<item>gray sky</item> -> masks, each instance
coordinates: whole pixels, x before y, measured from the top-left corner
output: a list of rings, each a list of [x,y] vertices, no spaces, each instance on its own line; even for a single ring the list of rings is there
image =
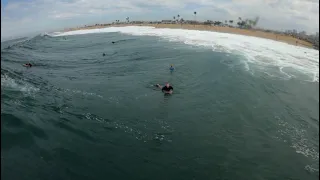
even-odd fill
[[[178,14],[185,19],[193,19],[193,12],[196,11],[198,20],[236,20],[240,17],[244,18],[253,18],[260,15],[260,20],[258,26],[266,28],[280,30],[291,29],[304,30],[311,34],[319,31],[319,0],[116,0],[20,0],[1,0],[1,40],[6,39],[11,37],[22,36],[32,33],[57,30],[67,27],[81,26],[86,24],[103,23],[111,22],[117,19],[124,20],[128,16],[132,20],[154,20],[171,19]]]

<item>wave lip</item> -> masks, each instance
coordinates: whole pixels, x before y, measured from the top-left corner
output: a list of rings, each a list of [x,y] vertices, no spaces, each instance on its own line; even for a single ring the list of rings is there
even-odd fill
[[[229,53],[234,53],[241,54],[245,57],[245,61],[246,66],[250,66],[250,64],[257,65],[262,68],[270,66],[273,67],[277,67],[280,74],[293,78],[295,76],[285,72],[285,68],[290,68],[306,75],[309,77],[308,81],[315,82],[319,82],[319,51],[312,49],[290,45],[285,43],[267,39],[233,34],[215,32],[211,31],[203,31],[178,29],[158,28],[146,26],[129,26],[125,27],[111,27],[99,29],[80,30],[65,32],[56,32],[54,36],[65,36],[86,34],[99,33],[107,33],[116,32],[138,36],[155,36],[167,39],[170,41],[181,42],[190,45],[201,46],[209,48],[215,51],[221,51]]]

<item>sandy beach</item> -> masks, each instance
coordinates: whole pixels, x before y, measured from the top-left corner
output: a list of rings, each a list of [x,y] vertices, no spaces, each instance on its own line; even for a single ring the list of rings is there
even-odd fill
[[[112,24],[114,25],[98,26],[91,26],[65,29],[64,32],[69,31],[81,30],[86,29],[96,29],[110,27],[136,26],[151,26],[157,28],[164,28],[181,29],[196,30],[207,31],[211,31],[223,33],[227,33],[243,35],[264,38],[287,43],[293,45],[295,45],[303,47],[313,48],[313,45],[311,43],[295,38],[294,37],[282,34],[278,34],[270,32],[266,32],[258,30],[256,30],[250,29],[252,30],[245,29],[226,27],[211,26],[205,25],[180,24]]]

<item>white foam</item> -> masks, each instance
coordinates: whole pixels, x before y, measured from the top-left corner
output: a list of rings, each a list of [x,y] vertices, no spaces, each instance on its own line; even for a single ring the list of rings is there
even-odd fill
[[[282,140],[285,142],[290,142],[290,146],[295,149],[296,153],[300,154],[310,159],[311,165],[306,165],[305,169],[311,172],[319,171],[319,146],[318,144],[316,145],[311,142],[308,137],[307,132],[307,131],[301,128],[290,124],[284,120],[277,116],[274,118],[276,119],[278,124],[281,128],[278,131],[281,137],[277,137],[278,140]]]
[[[84,91],[77,90],[65,89],[64,88],[63,92],[70,92],[76,94],[82,94],[84,96],[95,96],[101,98],[103,98],[103,96],[98,94]]]
[[[161,141],[172,142],[172,138],[171,140],[169,135],[164,135],[169,133],[169,134],[174,131],[167,122],[161,121],[159,121],[159,124],[164,131],[164,134],[162,133],[154,133],[155,129],[149,129],[145,123],[143,126],[145,126],[143,128],[139,128],[131,127],[119,121],[112,121],[106,120],[103,118],[90,113],[87,113],[83,115],[89,120],[96,121],[100,123],[102,123],[112,128],[118,129],[124,131],[124,132],[132,135],[135,136],[135,139],[145,141],[143,142],[154,141]],[[149,134],[147,131],[149,130]]]
[[[311,49],[296,46],[276,41],[261,38],[239,35],[223,33],[204,31],[191,30],[158,28],[139,26],[129,26],[127,27],[111,27],[100,29],[81,30],[57,33],[53,36],[64,36],[97,33],[103,33],[118,32],[132,35],[145,36],[156,36],[164,38],[170,41],[182,42],[186,44],[208,47],[215,51],[223,51],[225,52],[243,54],[246,58],[246,65],[251,64],[258,65],[262,67],[267,66],[273,66],[278,67],[280,73],[282,73],[291,78],[295,77],[284,71],[282,69],[288,67],[310,76],[309,81],[319,82],[319,51]],[[245,68],[250,69],[250,66]]]
[[[31,85],[26,82],[18,81],[11,78],[6,74],[2,75],[1,76],[1,88],[5,88],[4,87],[13,89],[14,90],[20,91],[28,94],[33,93],[39,91],[39,88],[37,88]]]

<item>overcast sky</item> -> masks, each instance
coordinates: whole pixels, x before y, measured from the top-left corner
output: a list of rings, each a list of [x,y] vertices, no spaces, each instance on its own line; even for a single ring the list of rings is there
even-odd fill
[[[310,33],[319,32],[319,0],[1,0],[1,40],[12,37],[20,36],[47,31],[58,30],[62,28],[88,24],[113,22],[115,19],[124,20],[128,16],[132,20],[154,20],[171,19],[178,14],[185,19],[193,19],[193,12],[196,11],[198,20],[236,20],[240,17],[244,18],[253,18],[260,15],[260,19],[258,26],[266,28],[281,30],[290,29],[304,30]]]

